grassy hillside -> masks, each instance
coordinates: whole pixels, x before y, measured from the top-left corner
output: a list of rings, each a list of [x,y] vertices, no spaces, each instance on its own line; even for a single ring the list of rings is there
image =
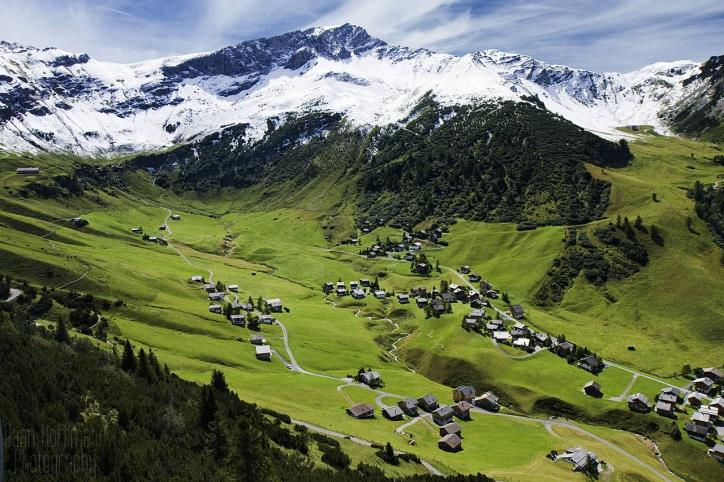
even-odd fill
[[[303,209],[282,209],[239,213],[231,199],[214,204],[197,199],[180,199],[150,184],[146,175],[134,174],[123,179],[130,188],[124,192],[112,186],[57,200],[18,197],[17,188],[30,180],[8,174],[2,195],[3,211],[0,247],[4,254],[3,271],[48,288],[81,290],[109,300],[110,306],[101,312],[108,321],[108,340],[113,344],[115,336],[130,338],[137,348],[152,349],[176,373],[188,380],[206,382],[214,368],[224,372],[231,388],[251,402],[292,414],[293,418],[378,443],[390,442],[397,448],[418,454],[444,473],[483,471],[496,477],[523,480],[557,480],[572,476],[568,466],[552,463],[543,456],[550,450],[582,445],[595,451],[615,467],[614,478],[636,477],[656,481],[654,455],[638,437],[601,426],[600,435],[645,463],[641,465],[584,433],[531,420],[482,415],[465,424],[465,451],[447,455],[436,448],[437,436],[424,421],[413,425],[405,436],[394,431],[403,423],[377,418],[358,422],[343,412],[353,402],[375,402],[375,393],[337,380],[363,366],[378,369],[386,382],[385,391],[406,396],[418,396],[430,392],[449,402],[450,387],[411,370],[410,363],[425,369],[423,358],[416,359],[412,349],[418,342],[426,353],[435,353],[439,342],[449,336],[462,339],[459,322],[462,306],[451,316],[426,321],[420,310],[368,298],[362,303],[324,301],[319,286],[323,281],[377,276],[387,290],[440,282],[441,274],[426,282],[410,274],[408,264],[387,260],[372,261],[336,250],[326,239],[330,222],[327,214]],[[240,299],[280,296],[291,312],[277,315],[289,332],[289,343],[297,361],[306,370],[329,377],[307,375],[288,370],[280,358],[288,359],[279,325],[260,328],[277,352],[271,364],[257,361],[249,341],[252,330],[233,326],[221,316],[209,313],[206,295],[187,279],[196,273],[211,278],[240,285]],[[526,362],[548,374],[535,380],[524,366],[509,365],[510,387],[527,386],[544,394],[554,394],[582,404],[589,403],[577,392],[584,375],[559,360],[544,356]],[[519,241],[533,240],[549,252],[542,255],[537,268],[542,274],[554,253],[555,227],[516,235]],[[466,336],[471,356],[499,356],[487,339]],[[129,231],[140,224],[148,235],[163,234],[169,239],[169,247],[145,242]],[[389,353],[389,343],[403,332],[414,333],[402,344],[409,361]],[[531,409],[534,398],[510,388],[511,404],[524,411]],[[512,245],[508,266],[524,262],[524,249]],[[510,226],[491,227],[490,247],[504,237]],[[180,221],[167,220],[171,233],[156,230],[169,216],[166,206],[183,217]],[[53,326],[68,313],[53,309],[42,323]],[[499,377],[478,380],[471,371],[466,378],[480,387],[501,382]],[[623,377],[605,375],[613,392],[626,383]],[[66,220],[81,214],[90,224],[76,229]],[[534,277],[518,285],[532,290]],[[226,257],[223,237],[232,237]],[[607,407],[603,403],[590,408],[592,413]],[[501,455],[515,449],[516,458]],[[340,218],[334,224],[344,226],[347,220]],[[500,364],[513,362],[501,356]],[[490,449],[491,438],[499,449]],[[377,320],[387,315],[393,321]],[[417,445],[408,445],[413,436]]]

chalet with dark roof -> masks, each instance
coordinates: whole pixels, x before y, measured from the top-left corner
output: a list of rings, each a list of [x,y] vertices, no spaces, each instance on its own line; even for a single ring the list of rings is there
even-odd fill
[[[396,405],[391,405],[393,406],[388,406],[382,409],[382,413],[384,417],[390,420],[403,420],[403,411],[400,407]]]
[[[398,402],[398,407],[401,408],[406,415],[414,417],[419,415],[418,408],[418,403],[416,399],[411,398],[407,398]]]
[[[470,420],[470,411],[473,406],[470,402],[463,400],[452,406],[455,416],[462,420]]]
[[[519,319],[523,319],[525,316],[523,307],[520,304],[516,304],[511,306],[511,314],[514,318]]]
[[[583,369],[595,374],[599,373],[605,368],[605,364],[600,359],[593,355],[590,355],[582,359],[577,362],[578,366]]]
[[[475,398],[476,394],[475,388],[471,386],[467,385],[462,385],[464,386],[459,386],[453,389],[453,400],[456,402],[464,401],[471,402]]]
[[[630,410],[635,412],[642,413],[648,413],[651,409],[651,407],[648,398],[642,393],[636,393],[627,397],[627,403]]]
[[[584,385],[583,389],[586,395],[591,396],[596,398],[600,398],[604,395],[601,389],[601,385],[595,381],[589,381]]]
[[[444,425],[452,422],[454,413],[453,408],[447,405],[443,405],[436,409],[432,413],[432,417],[434,422],[439,425]]]
[[[351,416],[357,419],[374,418],[374,406],[370,404],[364,403],[360,403],[346,409],[346,412]]]
[[[442,450],[450,452],[456,452],[462,450],[462,439],[458,435],[454,434],[450,434],[443,437],[438,440],[438,447]]]
[[[498,401],[498,397],[491,391],[489,391],[479,397],[477,397],[473,400],[474,405],[485,410],[493,412],[497,412],[500,408]]]
[[[431,412],[435,410],[439,407],[439,403],[437,397],[431,394],[427,394],[417,399],[418,407],[428,412]]]
[[[452,422],[439,427],[439,432],[440,436],[445,436],[451,434],[455,434],[459,436],[461,435],[461,427],[457,422]]]
[[[658,414],[662,416],[669,417],[675,417],[675,404],[669,403],[659,400],[654,407],[654,411]]]

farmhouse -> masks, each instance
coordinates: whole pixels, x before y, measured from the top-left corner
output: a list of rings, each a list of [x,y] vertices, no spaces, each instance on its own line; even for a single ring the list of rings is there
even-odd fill
[[[470,409],[472,408],[472,404],[467,401],[463,400],[453,405],[453,410],[455,416],[462,420],[469,420],[470,416]]]
[[[511,334],[505,331],[495,331],[493,334],[493,338],[496,342],[501,343],[505,343],[510,344],[512,340],[512,338]]]
[[[417,306],[421,308],[422,307],[426,306],[428,303],[428,299],[424,297],[418,297],[417,296],[416,301]]]
[[[603,391],[602,393],[601,387],[599,383],[595,381],[589,381],[584,385],[583,389],[586,394],[593,397],[599,398],[603,396]]]
[[[709,405],[710,408],[715,408],[717,411],[719,416],[724,416],[724,398],[720,397],[718,397],[713,400],[712,401]]]
[[[167,225],[165,224],[163,224],[158,227],[159,232],[160,231],[165,231],[167,229]]]
[[[272,357],[271,347],[268,345],[261,345],[256,347],[256,359],[266,361],[271,361]]]
[[[326,294],[327,294],[331,293],[334,288],[334,285],[330,282],[325,282],[322,286],[322,291]]]
[[[522,319],[525,317],[523,308],[520,304],[516,304],[511,306],[511,313],[514,318],[518,319]]]
[[[180,220],[181,218],[181,216],[177,214],[173,214],[171,217],[172,220]]]
[[[455,295],[449,292],[445,292],[441,294],[441,296],[444,302],[449,303],[454,303],[458,301],[455,297]]]
[[[418,401],[412,398],[408,398],[399,402],[398,403],[398,407],[402,409],[404,413],[410,416],[418,416]]]
[[[459,386],[453,389],[453,400],[456,402],[464,401],[471,402],[475,398],[476,394],[475,388],[471,386]]]
[[[158,237],[156,236],[149,236],[148,239],[149,242],[158,242]]]
[[[237,284],[229,284],[228,286],[227,284],[227,289],[232,292],[238,292],[239,290],[239,285]]]
[[[550,346],[551,342],[550,338],[547,334],[543,333],[536,333],[534,336],[534,340],[538,345],[543,346]]]
[[[434,422],[439,425],[444,425],[452,422],[453,417],[454,413],[453,408],[447,405],[443,405],[438,408],[432,412],[432,417]]]
[[[283,306],[281,300],[278,298],[274,298],[272,299],[267,299],[265,302],[267,307],[273,312],[281,312]]]
[[[572,353],[576,347],[572,343],[565,341],[564,342],[557,344],[554,348],[555,353],[559,356],[565,357]]]
[[[218,301],[223,300],[225,295],[223,292],[211,292],[213,293],[208,293],[208,296],[209,300]]]
[[[16,169],[16,174],[23,175],[36,175],[40,174],[40,168],[38,167],[20,167]]]
[[[370,280],[366,278],[364,278],[360,280],[361,285],[364,287],[369,287],[370,285]]]
[[[475,398],[473,402],[475,406],[479,407],[485,410],[494,412],[499,411],[500,407],[498,403],[498,398],[491,390],[479,397]]]
[[[454,434],[450,434],[443,437],[438,440],[438,447],[442,450],[452,452],[456,452],[462,449],[462,440],[458,435]]]
[[[89,223],[87,220],[81,217],[75,217],[71,219],[71,221],[75,227],[82,227],[88,225]]]
[[[709,394],[714,386],[714,381],[707,377],[696,378],[692,383],[692,385],[696,390],[705,394]]]
[[[372,418],[374,417],[374,406],[366,403],[362,403],[349,407],[346,411],[349,415],[357,419]]]
[[[578,366],[590,372],[595,374],[601,372],[605,368],[605,364],[598,358],[592,355],[590,355],[578,361]]]
[[[564,460],[569,462],[573,466],[573,470],[576,471],[587,472],[592,471],[596,473],[598,472],[598,461],[595,454],[582,448],[568,448],[564,454],[557,456],[556,460]]]
[[[481,309],[472,309],[468,315],[469,318],[484,319],[485,317],[485,311]]]
[[[447,424],[440,427],[439,432],[440,436],[445,436],[451,434],[455,434],[460,436],[461,432],[461,428],[459,424],[455,422],[452,422]]]
[[[382,299],[384,299],[386,296],[386,292],[383,290],[375,290],[374,293],[375,298]]]
[[[204,280],[203,276],[199,275],[195,275],[190,278],[191,283],[192,282],[200,283]]]
[[[486,330],[489,331],[500,331],[503,326],[503,322],[500,320],[493,320],[486,324]]]
[[[469,279],[470,282],[478,282],[481,280],[481,276],[479,274],[475,273],[471,274],[470,274],[468,279]]]
[[[371,387],[376,387],[380,385],[381,378],[380,374],[376,371],[367,371],[359,374],[358,377],[360,383],[363,383]]]
[[[426,411],[431,412],[437,409],[439,405],[437,397],[431,394],[427,394],[417,399],[418,407]]]
[[[230,319],[231,323],[237,326],[241,326],[241,327],[245,326],[246,320],[246,319],[245,315],[241,314],[235,314],[230,316]]]
[[[697,425],[704,426],[710,429],[712,422],[711,417],[707,414],[700,412],[694,412],[690,418],[690,422]]]
[[[382,413],[384,417],[390,420],[399,420],[403,419],[403,411],[400,407],[396,405],[392,405],[382,409]]]
[[[365,293],[363,289],[357,288],[356,289],[352,289],[350,293],[353,299],[364,299],[365,297]]]
[[[404,293],[401,293],[397,294],[397,301],[402,304],[406,304],[409,303],[409,295]]]
[[[716,444],[716,445],[707,451],[707,454],[718,460],[720,462],[724,462],[724,444]]]
[[[244,303],[240,303],[239,306],[240,309],[247,312],[251,312],[254,311],[254,307],[253,304],[246,302]]]
[[[469,265],[465,265],[461,267],[460,270],[461,273],[466,274],[470,273],[471,268],[470,267]]]
[[[627,399],[629,409],[635,412],[644,413],[648,413],[651,408],[648,398],[644,394],[640,393],[635,393],[637,394],[630,395]]]
[[[208,307],[209,312],[216,313],[222,313],[222,306],[218,304],[213,304]]]
[[[208,292],[210,293],[216,291],[216,285],[213,283],[207,283],[203,285],[203,289]]]
[[[133,228],[131,228],[131,232],[135,234],[140,234],[141,232],[141,228],[137,227]]]
[[[670,401],[670,403],[678,403],[681,401],[682,391],[678,388],[672,386],[664,388],[660,391],[659,400]]]
[[[434,299],[431,305],[432,307],[433,313],[436,315],[441,315],[446,312],[445,306],[442,300],[441,300],[437,298],[435,299]]]
[[[670,403],[664,402],[660,400],[656,404],[654,409],[657,414],[668,417],[675,417],[675,405]]]
[[[724,378],[724,375],[721,370],[713,367],[710,367],[701,369],[701,376],[706,377],[710,379],[716,383],[721,383]]]
[[[705,396],[700,392],[694,391],[692,392],[688,392],[686,396],[686,401],[689,405],[693,407],[697,407],[701,405]]]
[[[250,343],[256,345],[261,345],[265,344],[265,339],[263,335],[259,334],[252,334],[250,338]]]
[[[478,320],[477,319],[469,318],[464,318],[462,324],[463,328],[465,328],[473,330],[477,330],[479,326]]]
[[[359,283],[356,281],[350,281],[349,284],[350,289],[355,289],[359,287]]]
[[[266,314],[262,314],[259,318],[259,323],[261,324],[272,325],[276,321],[274,317],[270,315]]]
[[[689,437],[698,441],[705,441],[710,430],[710,427],[702,425],[696,424],[691,421],[685,424],[684,429],[687,433]]]

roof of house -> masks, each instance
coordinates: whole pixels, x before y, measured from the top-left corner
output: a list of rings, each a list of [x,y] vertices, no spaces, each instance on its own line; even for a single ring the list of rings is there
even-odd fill
[[[704,437],[708,434],[709,430],[707,426],[691,422],[685,424],[684,430],[689,434]]]
[[[452,433],[460,433],[461,431],[461,426],[456,422],[452,422],[447,424],[440,428],[449,434]]]
[[[657,411],[661,410],[662,411],[672,412],[674,409],[674,405],[670,403],[668,403],[660,400],[656,403],[655,408],[656,412]]]
[[[590,356],[585,357],[578,362],[581,364],[585,364],[594,367],[603,366],[604,364],[602,361],[593,355],[588,355]]]
[[[601,387],[599,383],[597,381],[593,381],[593,380],[588,382],[584,385],[584,389],[587,388],[591,387],[598,391],[600,391]]]
[[[256,341],[260,340],[264,340],[264,336],[260,334],[253,334],[252,336],[251,334],[250,340]]]
[[[678,400],[678,398],[675,394],[667,392],[668,393],[660,393],[659,396],[659,401],[675,404]]]
[[[361,403],[348,408],[347,411],[352,415],[356,417],[369,413],[374,411],[374,407],[370,404],[365,403]]]
[[[724,398],[720,397],[716,397],[718,398],[715,398],[711,401],[710,406],[713,406],[720,407],[724,408]]]
[[[630,402],[639,402],[643,403],[647,405],[649,404],[649,400],[648,399],[644,394],[639,392],[640,393],[633,394],[626,398]]]
[[[495,331],[492,336],[496,339],[511,339],[512,337],[513,336],[509,333],[505,331]]]
[[[278,298],[273,298],[271,299],[267,299],[266,302],[267,304],[272,305],[281,305],[282,303],[280,299]]]
[[[496,403],[498,402],[498,398],[492,391],[488,391],[476,399],[482,399],[492,403]]]
[[[462,400],[453,406],[455,410],[462,412],[466,412],[470,410],[473,406],[468,401]]]
[[[559,459],[568,460],[577,468],[587,468],[590,464],[598,462],[595,454],[579,447],[566,449],[566,452],[558,457]]]
[[[447,405],[442,405],[432,413],[438,416],[443,417],[451,416],[454,412],[452,407]]]
[[[513,346],[520,346],[529,347],[530,345],[531,340],[528,338],[519,338],[513,341]]]
[[[710,449],[709,448],[709,452],[720,454],[724,454],[724,444],[715,444],[715,446]]]
[[[433,404],[438,402],[438,398],[431,394],[427,394],[423,396],[419,398],[418,397],[418,402],[423,402],[429,404]]]
[[[701,384],[705,386],[710,388],[714,385],[714,381],[707,377],[696,378],[692,383],[695,384]]]
[[[514,313],[523,313],[523,308],[520,304],[516,304],[511,306],[511,311]]]
[[[461,446],[462,440],[458,435],[453,433],[454,434],[449,434],[439,439],[438,444],[442,444],[447,446],[452,449],[456,449]]]
[[[664,394],[665,393],[670,393],[675,395],[678,396],[681,394],[681,389],[672,386],[668,386],[660,390],[660,393]]]
[[[402,403],[407,409],[417,408],[418,403],[416,399],[411,398],[407,398],[407,399],[401,401],[398,403]]]
[[[558,349],[565,350],[570,350],[574,348],[574,346],[571,342],[565,341],[563,342],[562,342],[557,345]]]
[[[702,372],[708,375],[715,375],[713,376],[720,378],[718,379],[724,378],[724,374],[720,369],[713,367],[702,368]]]
[[[400,407],[396,405],[391,405],[393,406],[388,406],[382,409],[383,413],[389,417],[392,418],[398,417],[404,414]]]
[[[269,345],[258,345],[260,346],[256,346],[256,353],[257,355],[262,354],[270,354],[271,352],[271,346]]]
[[[475,394],[475,388],[471,386],[467,385],[463,386],[459,386],[455,388],[455,391],[463,395],[464,396],[474,396]]]

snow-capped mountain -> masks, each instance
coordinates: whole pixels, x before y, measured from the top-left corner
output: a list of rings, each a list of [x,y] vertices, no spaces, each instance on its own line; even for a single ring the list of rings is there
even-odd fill
[[[339,27],[309,29],[246,42],[213,52],[127,64],[104,62],[53,48],[41,49],[0,42],[0,149],[18,151],[63,150],[89,154],[150,150],[187,141],[232,124],[248,123],[247,135],[251,138],[262,136],[271,117],[277,122],[292,112],[319,110],[343,113],[352,125],[365,126],[392,123],[404,118],[425,94],[431,92],[441,104],[462,104],[495,100],[519,100],[525,96],[538,95],[548,109],[591,131],[610,137],[621,137],[616,127],[633,124],[651,124],[661,131],[670,130],[660,116],[707,82],[698,74],[702,65],[687,61],[654,64],[628,74],[593,72],[545,63],[526,56],[489,50],[458,56],[390,45],[369,35],[363,28],[347,24]]]

